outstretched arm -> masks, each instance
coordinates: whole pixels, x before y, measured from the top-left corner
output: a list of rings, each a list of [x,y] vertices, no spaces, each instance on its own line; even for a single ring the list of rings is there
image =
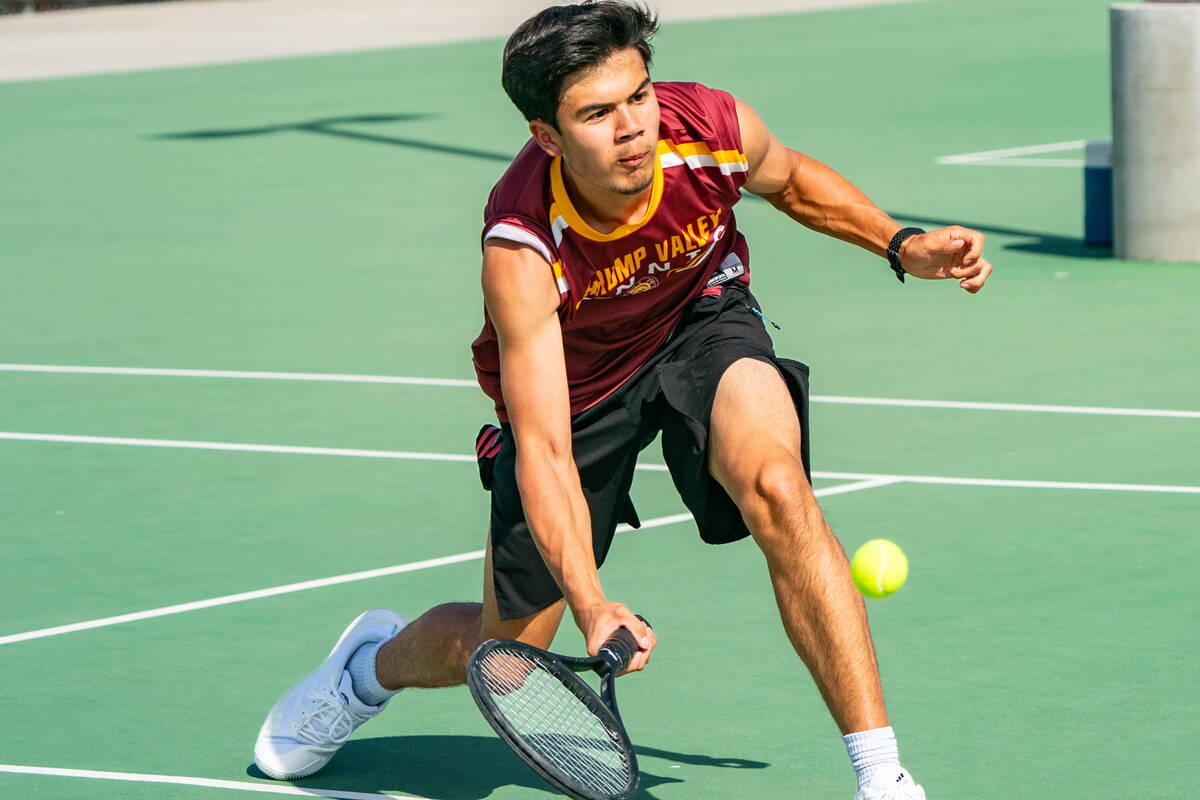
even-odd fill
[[[885,256],[888,244],[901,227],[852,184],[832,169],[816,160],[786,147],[770,134],[759,115],[745,103],[736,101],[743,148],[750,166],[745,189],[762,197],[806,227],[860,246],[879,256]],[[993,267],[982,257],[983,234],[957,225],[907,238],[900,249],[900,261],[906,273],[925,279],[957,279],[964,290],[975,293],[981,290]]]
[[[595,654],[606,639],[623,625],[638,637],[642,652],[636,653],[629,669],[642,669],[656,641],[653,633],[621,603],[607,601],[602,590],[593,553],[591,521],[572,452],[569,394],[560,322],[557,315],[559,293],[549,268],[540,255],[528,247],[494,239],[485,248],[482,278],[485,303],[498,337],[504,399],[516,441],[516,477],[527,521],[541,556],[562,591],[587,642],[589,652]]]

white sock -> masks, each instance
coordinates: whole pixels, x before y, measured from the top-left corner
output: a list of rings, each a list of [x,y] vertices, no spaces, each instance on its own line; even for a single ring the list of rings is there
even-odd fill
[[[859,790],[868,784],[876,773],[889,768],[899,771],[898,745],[892,727],[888,726],[850,734],[843,737],[850,758],[858,780]]]
[[[388,690],[379,683],[376,671],[376,660],[379,649],[384,641],[366,643],[356,650],[347,665],[346,671],[350,673],[354,693],[362,703],[373,706],[380,706],[400,690]]]

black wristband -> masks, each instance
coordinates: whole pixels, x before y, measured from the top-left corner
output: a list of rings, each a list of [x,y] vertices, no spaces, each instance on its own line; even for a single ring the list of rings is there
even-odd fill
[[[905,271],[901,265],[899,253],[903,242],[913,235],[925,234],[925,230],[914,227],[906,227],[898,231],[892,238],[887,249],[887,259],[891,268],[895,273],[899,281],[903,283],[905,279]]]

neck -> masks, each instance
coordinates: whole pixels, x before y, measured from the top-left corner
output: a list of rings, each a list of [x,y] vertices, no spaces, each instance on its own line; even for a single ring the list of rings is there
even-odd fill
[[[616,192],[586,181],[577,180],[564,161],[562,171],[564,184],[573,205],[584,221],[600,233],[610,233],[620,227],[641,220],[647,211],[653,188],[652,184],[636,194],[629,195]]]

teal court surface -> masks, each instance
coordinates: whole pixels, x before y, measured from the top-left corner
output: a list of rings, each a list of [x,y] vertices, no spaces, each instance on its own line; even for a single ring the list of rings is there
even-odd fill
[[[276,697],[322,659],[347,621],[381,604],[413,617],[437,602],[478,599],[487,505],[471,455],[474,433],[492,411],[473,381],[468,346],[481,324],[478,235],[485,196],[526,134],[498,84],[499,39],[460,44],[0,85],[0,555],[0,794],[10,798],[236,799],[248,792],[343,798],[390,796],[453,800],[553,796],[493,735],[463,688],[406,692],[348,743],[325,771],[293,785],[268,781],[252,766],[253,737]],[[754,198],[736,208],[752,245],[754,283],[780,352],[812,365],[814,470],[824,510],[847,550],[880,536],[897,541],[911,560],[908,584],[890,599],[867,602],[901,755],[933,798],[1193,798],[1200,646],[1195,565],[1200,559],[1200,355],[1195,338],[1200,266],[1128,263],[1082,244],[1082,141],[1109,135],[1106,3],[934,2],[664,25],[652,75],[718,85],[752,103],[782,141],[841,170],[899,221],[930,227],[956,222],[983,230],[996,274],[974,298],[950,283],[896,282],[882,260],[804,230]],[[716,549],[700,544],[652,445],[633,490],[645,528],[621,534],[603,574],[607,592],[653,620],[661,642],[647,671],[621,681],[622,708],[643,768],[641,799],[851,798],[854,783],[837,730],[781,630],[761,556],[748,541]],[[580,635],[565,625],[555,647],[579,652]]]

